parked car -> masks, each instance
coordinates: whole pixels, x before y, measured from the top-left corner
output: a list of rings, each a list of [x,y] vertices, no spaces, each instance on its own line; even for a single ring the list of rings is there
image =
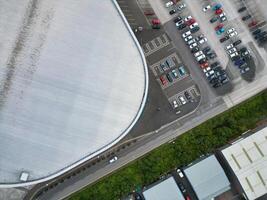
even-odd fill
[[[212,8],[213,11],[215,11],[222,8],[222,5],[220,3],[216,3]]]
[[[184,94],[185,97],[189,102],[192,98],[188,91],[185,91]]]
[[[223,22],[227,20],[226,14],[224,12],[219,15],[220,22]]]
[[[248,66],[247,67],[240,69],[240,73],[243,74],[249,71],[250,69]]]
[[[172,15],[176,13],[176,11],[177,10],[173,9],[169,11],[169,14]]]
[[[209,63],[207,62],[203,62],[205,63],[200,64],[200,67],[203,69],[208,67],[209,65]]]
[[[174,24],[178,27],[182,24],[184,24],[184,20],[180,20]]]
[[[182,183],[178,183],[178,185],[179,187],[182,192],[182,193],[186,193],[187,192],[183,184]]]
[[[185,42],[189,42],[188,41],[193,39],[193,37],[194,36],[190,35],[185,38],[184,39]]]
[[[228,50],[234,47],[233,43],[232,43],[228,45],[227,45],[225,49]]]
[[[171,103],[173,103],[173,107],[176,108],[178,107],[178,104],[176,100],[175,100]]]
[[[199,51],[199,48],[197,47],[195,47],[191,49],[191,53],[195,53]]]
[[[257,28],[259,29],[257,29],[251,33],[254,35],[256,35],[260,33],[261,31],[261,29]]]
[[[202,51],[204,52],[204,54],[210,51],[211,49],[211,47],[210,46],[206,46],[205,49],[204,47]]]
[[[173,1],[170,1],[165,4],[166,8],[168,8],[172,6],[173,5]]]
[[[240,13],[246,10],[247,8],[244,6],[238,9],[239,14]]]
[[[215,27],[215,31],[217,31],[225,26],[224,25],[224,24],[221,23],[219,24]]]
[[[253,20],[248,24],[248,28],[249,26],[250,28],[255,26],[259,23],[255,20]]]
[[[183,76],[187,73],[186,72],[184,68],[184,66],[180,66],[179,68],[178,66],[178,70],[181,76]]]
[[[177,27],[177,29],[181,30],[185,28],[187,26],[185,25],[187,24],[183,23]]]
[[[186,4],[184,3],[182,3],[178,5],[177,8],[179,11],[180,11],[186,8]]]
[[[230,54],[230,57],[232,60],[239,55],[238,52],[233,52],[235,53]]]
[[[199,61],[205,59],[207,57],[203,54],[202,54],[197,57],[196,58],[196,59],[199,63]]]
[[[182,34],[183,39],[184,38],[190,35],[191,35],[191,31],[190,30]]]
[[[237,31],[235,31],[229,34],[229,36],[230,38],[235,36],[238,35]]]
[[[190,45],[196,42],[196,40],[194,39],[192,39],[188,41],[187,44],[188,45]]]
[[[240,40],[235,40],[237,41],[233,42],[233,46],[236,46],[242,43],[242,40],[238,39]]]
[[[190,21],[188,20],[192,19],[192,16],[188,15],[190,16],[185,17],[184,20],[186,21]]]
[[[210,9],[211,9],[211,5],[207,4],[209,5],[206,5],[206,6],[202,8],[203,12],[205,12]]]
[[[186,104],[186,101],[183,96],[179,96],[178,98],[183,105]]]
[[[185,23],[189,26],[193,24],[196,23],[196,20],[193,18],[189,20]]]
[[[174,78],[178,78],[178,75],[176,70],[174,68],[171,72]]]
[[[232,48],[227,51],[228,54],[231,54],[238,51],[237,50],[236,48]]]
[[[249,14],[243,17],[242,18],[243,21],[245,21],[251,18],[252,16]]]
[[[235,31],[235,28],[231,28],[227,30],[226,33],[229,34]]]
[[[221,38],[220,41],[222,43],[226,41],[230,38],[227,34],[226,36]]]
[[[217,21],[219,19],[217,18],[219,17],[215,16],[209,20],[211,24],[212,23],[213,23]]]
[[[168,74],[167,72],[166,76],[169,82],[173,82],[173,80],[169,72]]]
[[[167,71],[168,69],[168,68],[164,63],[160,63],[160,66],[163,71]]]
[[[215,12],[216,15],[219,15],[223,13],[223,10],[221,9],[217,9]]]
[[[196,42],[192,44],[188,47],[191,49],[193,49],[193,48],[198,46]]]
[[[207,38],[205,37],[201,39],[197,42],[200,44],[205,44],[203,43],[207,42]]]
[[[165,78],[163,74],[160,78],[160,80],[162,84],[162,85],[166,85],[167,84],[167,80]]]
[[[197,51],[199,52],[194,53],[194,57],[197,57],[203,54],[203,52],[201,51]]]
[[[188,27],[191,29],[192,29],[199,26],[197,22],[194,23]]]
[[[190,32],[195,33],[200,30],[200,27],[198,26],[196,26],[190,30],[192,31]]]
[[[151,10],[146,10],[148,11],[144,11],[144,14],[147,16],[155,15],[153,14],[155,13]]]
[[[177,16],[173,21],[175,22],[173,23],[176,23],[182,20],[182,17],[181,16]]]

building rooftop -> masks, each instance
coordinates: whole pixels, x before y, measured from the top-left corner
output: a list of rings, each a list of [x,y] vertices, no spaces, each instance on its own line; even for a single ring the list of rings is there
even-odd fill
[[[190,166],[183,171],[191,184],[199,200],[209,200],[229,190],[230,188],[230,183],[224,172],[224,171],[214,155],[212,155]]]
[[[115,144],[128,133],[137,120],[143,109],[147,93],[148,82],[147,69],[144,57],[136,40],[116,5],[113,1],[84,0],[76,1],[71,0],[59,1],[45,0],[41,1],[15,0],[1,2],[0,23],[1,50],[0,55],[0,136],[0,186],[21,186],[20,176],[23,171],[28,174],[27,180],[23,185],[36,183],[52,178],[97,155]]]
[[[267,128],[265,128],[243,139],[241,139],[235,142],[230,146],[222,150],[223,155],[233,171],[238,179],[245,193],[250,200],[255,199],[267,193],[267,132]]]
[[[153,186],[143,192],[143,196],[145,197],[145,200],[167,200],[165,199],[172,200],[184,200],[183,194],[182,193],[178,187],[173,177],[170,177],[165,180],[160,182]]]

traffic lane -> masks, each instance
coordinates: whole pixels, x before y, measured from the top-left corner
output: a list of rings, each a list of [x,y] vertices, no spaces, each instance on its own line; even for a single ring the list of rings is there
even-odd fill
[[[207,104],[211,101],[216,98],[216,94],[209,84],[207,80],[204,78],[204,74],[203,73],[200,69],[189,49],[189,48],[185,43],[181,35],[178,31],[173,21],[168,21],[164,26],[164,28],[168,34],[176,48],[178,49],[178,54],[182,61],[189,69],[192,79],[195,81],[199,88],[202,98],[202,103],[207,103]]]

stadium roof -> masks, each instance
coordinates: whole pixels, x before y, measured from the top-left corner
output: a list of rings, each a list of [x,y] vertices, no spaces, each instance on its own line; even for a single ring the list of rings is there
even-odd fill
[[[214,155],[212,155],[191,166],[185,169],[184,172],[186,176],[191,184],[199,200],[209,200],[216,197],[230,189],[230,183],[224,172],[224,171]]]
[[[145,200],[167,200],[165,199],[172,200],[184,200],[183,194],[182,194],[173,177],[169,177],[169,178],[159,183],[158,183],[154,186],[144,191],[143,194],[145,198]]]
[[[112,146],[128,133],[142,112],[147,94],[148,80],[147,69],[143,54],[130,28],[115,1],[82,0],[76,1],[70,0],[60,1],[46,0],[42,1],[13,0],[1,2],[0,23],[1,49],[0,56],[0,136],[0,187],[14,187],[15,182],[18,186],[40,182],[54,177],[93,157]],[[26,183],[20,183],[20,180],[28,179]]]
[[[245,193],[250,200],[258,198],[267,193],[267,128],[265,128],[243,139],[237,141],[230,146],[223,150],[222,151],[225,158],[237,177]]]

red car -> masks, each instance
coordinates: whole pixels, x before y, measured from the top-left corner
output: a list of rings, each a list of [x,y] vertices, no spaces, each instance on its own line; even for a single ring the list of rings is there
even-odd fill
[[[224,12],[223,11],[222,9],[217,9],[215,12],[216,15],[218,15]]]
[[[222,27],[223,29],[224,24],[221,23],[219,24],[215,27],[215,31],[217,31],[221,29]]]
[[[163,85],[166,85],[167,81],[164,77],[165,76],[161,76],[160,79]]]
[[[152,19],[152,24],[155,25],[159,25],[160,24],[160,20],[158,19]]]
[[[205,62],[203,63],[199,66],[203,69],[208,67],[209,66],[208,62]]]
[[[248,27],[252,27],[257,25],[257,21],[254,20],[248,24]]]
[[[192,19],[189,20],[185,23],[189,26],[195,23],[196,21],[196,20],[192,18]]]

